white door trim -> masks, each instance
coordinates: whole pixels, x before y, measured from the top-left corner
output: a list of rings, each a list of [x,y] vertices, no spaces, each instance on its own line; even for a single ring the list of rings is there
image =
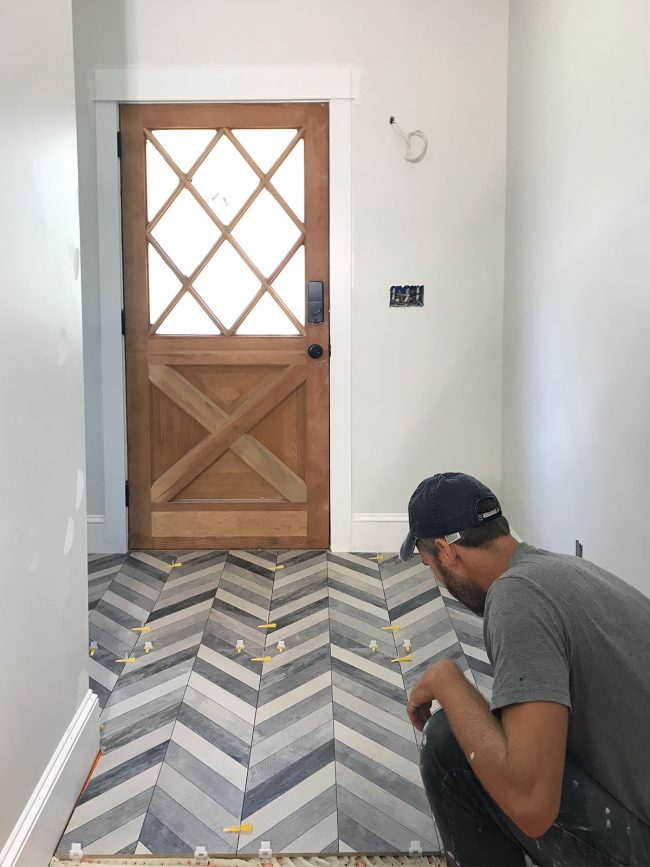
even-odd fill
[[[126,552],[128,541],[124,488],[127,466],[124,353],[120,324],[122,304],[122,273],[119,163],[116,148],[120,104],[130,102],[211,102],[328,101],[330,108],[330,334],[332,349],[330,372],[330,476],[331,548],[336,551],[352,550],[351,449],[351,344],[352,230],[351,147],[352,103],[358,97],[360,76],[355,66],[344,65],[124,68],[95,70],[93,99],[95,103],[99,248],[99,273],[106,552]]]

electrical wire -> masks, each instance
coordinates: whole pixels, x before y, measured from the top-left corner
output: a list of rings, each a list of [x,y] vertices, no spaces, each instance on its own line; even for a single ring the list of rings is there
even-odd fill
[[[405,160],[412,163],[420,162],[424,157],[427,151],[428,143],[427,137],[422,130],[415,130],[407,134],[399,126],[396,121],[394,116],[390,117],[390,125],[394,127],[399,135],[404,141],[406,145],[406,151]],[[414,153],[413,142],[420,141],[421,149],[419,153]]]

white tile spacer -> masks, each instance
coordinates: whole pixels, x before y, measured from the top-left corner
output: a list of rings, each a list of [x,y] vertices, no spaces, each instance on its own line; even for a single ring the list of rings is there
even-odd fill
[[[422,855],[422,848],[420,840],[411,840],[409,847],[409,856]]]
[[[372,640],[369,645],[369,648],[372,653],[375,653],[377,650],[377,642],[376,640]]]
[[[279,653],[285,652],[286,648],[285,641],[284,640],[280,640],[277,645],[277,649]]]
[[[271,845],[270,841],[261,841],[261,847],[258,854],[260,858],[272,858],[273,856]]]
[[[404,648],[406,652],[406,653],[410,653],[412,648],[410,639],[406,638],[403,643]]]
[[[150,652],[154,649],[153,642],[151,641],[146,641],[144,647],[145,653],[149,653]]]
[[[206,846],[196,846],[194,853],[194,858],[197,865],[208,865],[208,854]]]
[[[238,639],[240,640],[237,640],[235,648],[237,653],[240,654],[245,648],[243,639]]]
[[[72,843],[69,853],[69,860],[76,862],[82,862],[84,853],[80,843]]]

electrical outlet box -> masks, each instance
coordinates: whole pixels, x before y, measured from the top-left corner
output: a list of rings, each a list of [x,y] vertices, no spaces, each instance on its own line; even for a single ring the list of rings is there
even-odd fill
[[[390,289],[390,298],[389,307],[422,307],[424,303],[423,299],[424,285],[393,285]]]

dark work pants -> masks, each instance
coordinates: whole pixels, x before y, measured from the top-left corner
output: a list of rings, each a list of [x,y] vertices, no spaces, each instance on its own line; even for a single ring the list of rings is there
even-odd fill
[[[449,867],[524,867],[526,853],[535,865],[598,867],[605,865],[632,865],[636,867],[650,867],[650,827],[630,812],[579,767],[567,757],[560,810],[556,823],[541,837],[536,839],[525,836],[506,816],[484,790],[470,767],[451,730],[444,712],[439,711],[427,722],[420,758],[421,771],[427,795],[436,819]]]

